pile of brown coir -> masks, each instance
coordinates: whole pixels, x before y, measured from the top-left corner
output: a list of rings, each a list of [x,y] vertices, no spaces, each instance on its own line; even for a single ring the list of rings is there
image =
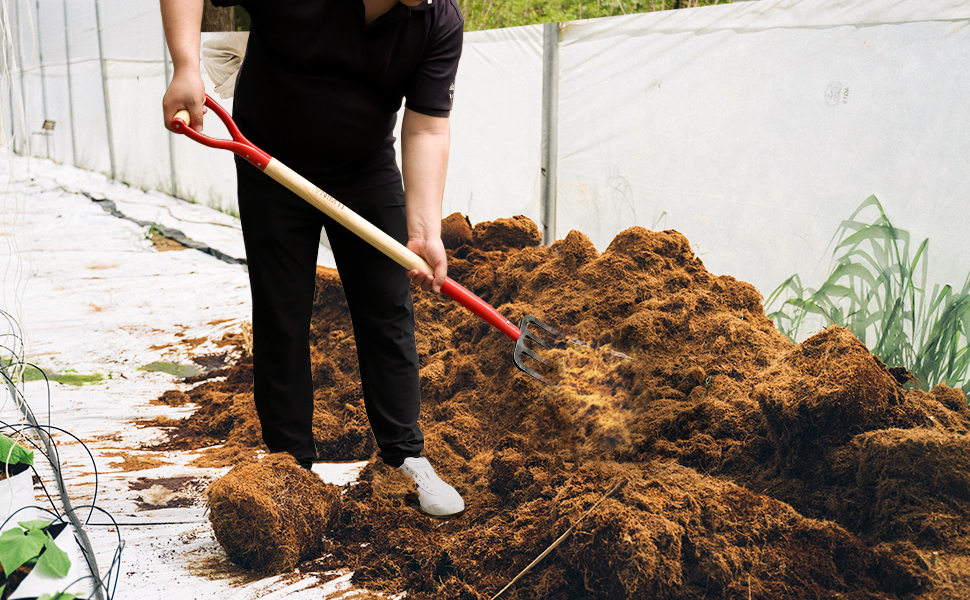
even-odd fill
[[[358,484],[345,489],[328,556],[303,565],[302,569],[354,568],[356,583],[373,590],[408,593],[408,598],[490,598],[572,524],[621,477],[630,483],[583,522],[571,537],[501,597],[510,599],[553,598],[949,599],[970,597],[970,414],[964,393],[941,385],[929,392],[907,389],[905,369],[888,369],[845,329],[831,326],[797,346],[782,336],[766,316],[754,286],[707,271],[682,234],[634,227],[620,233],[602,254],[577,230],[547,247],[530,219],[518,217],[471,225],[458,213],[443,220],[450,275],[514,321],[530,313],[590,345],[567,344],[547,351],[556,385],[541,385],[513,367],[511,341],[446,296],[414,292],[423,400],[421,422],[428,456],[440,474],[463,494],[468,509],[458,518],[433,521],[412,509],[417,499],[405,476],[373,460],[375,448],[364,413],[351,324],[336,271],[319,268],[311,336],[316,404],[315,437],[321,461],[371,460]],[[171,425],[170,448],[222,445],[204,456],[208,465],[231,464],[260,450],[259,426],[253,409],[251,363],[247,360],[197,379],[185,398],[170,391],[161,401],[197,403],[194,415]]]

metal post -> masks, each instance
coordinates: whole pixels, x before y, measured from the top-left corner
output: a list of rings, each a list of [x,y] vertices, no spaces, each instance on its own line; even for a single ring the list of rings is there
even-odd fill
[[[30,156],[30,140],[29,129],[27,123],[27,90],[25,82],[25,67],[23,59],[21,12],[19,5],[15,3],[17,15],[17,34],[15,39],[13,35],[10,43],[14,44],[15,58],[17,62],[20,75],[22,108],[21,121],[24,144],[23,153]]]
[[[46,82],[44,69],[42,43],[42,32],[40,26],[40,1],[36,0],[36,5],[37,11],[36,15],[37,43],[41,81],[42,102],[43,116],[45,120],[50,119],[50,114],[48,110],[46,95]],[[45,139],[46,153],[46,158],[51,159],[50,144],[51,135],[44,135]]]
[[[73,108],[74,104],[72,87],[71,70],[70,41],[68,24],[69,20],[67,4],[67,0],[63,0],[64,22],[65,46],[68,92],[69,96],[68,101],[69,106],[70,128],[72,155],[72,165],[78,166],[75,124]]]
[[[168,138],[170,165],[171,189],[171,195],[177,198],[177,181],[176,174],[174,141],[175,135],[169,131]],[[163,34],[163,53],[164,67],[166,82],[166,86],[170,85],[172,76],[171,69],[169,65],[169,52],[166,39]]]
[[[540,216],[543,226],[543,242],[548,245],[556,240],[557,164],[558,96],[559,82],[559,48],[561,23],[546,23],[543,27],[543,78],[542,101],[541,168],[542,179],[540,192],[541,198]]]
[[[10,128],[15,128],[14,109],[13,111],[14,97],[13,82],[10,70],[14,60],[13,49],[12,35],[5,35],[3,38],[3,75],[7,85],[7,104],[10,115],[9,124]],[[0,26],[10,34],[9,21],[9,16],[6,4],[0,6]],[[8,132],[4,127],[4,136],[3,144],[14,150],[14,131],[9,132],[9,142],[6,136]]]
[[[102,77],[102,81],[107,133],[110,164],[110,175],[112,179],[116,179],[116,169],[114,145],[112,130],[112,124],[108,83],[108,77],[105,56],[104,58],[102,27],[100,11],[100,4],[99,0],[95,0],[96,18],[97,34]]]

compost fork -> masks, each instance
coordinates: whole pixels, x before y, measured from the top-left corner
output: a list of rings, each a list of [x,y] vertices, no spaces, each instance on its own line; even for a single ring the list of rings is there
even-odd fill
[[[216,139],[202,134],[189,127],[190,117],[186,110],[178,111],[172,121],[173,129],[206,146],[229,150],[240,156],[376,248],[406,269],[433,273],[431,266],[423,259],[331,196],[260,149],[243,136],[228,113],[207,94],[204,105],[216,113],[226,126],[233,140]],[[517,327],[480,298],[451,279],[446,278],[441,291],[496,328],[514,342],[513,361],[518,368],[541,383],[550,382],[525,360],[530,359],[544,365],[548,362],[528,346],[528,341],[534,342],[547,349],[550,344],[534,331],[537,327],[555,338],[568,339],[553,328],[531,315],[524,316]]]

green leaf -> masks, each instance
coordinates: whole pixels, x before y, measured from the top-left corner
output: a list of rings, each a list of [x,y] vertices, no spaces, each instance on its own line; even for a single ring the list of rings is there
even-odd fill
[[[37,600],[74,600],[78,598],[78,595],[69,593],[59,592],[52,595],[48,594],[44,594],[40,596]]]
[[[53,577],[63,577],[67,575],[69,571],[71,563],[69,558],[65,552],[59,548],[51,536],[47,533],[47,541],[35,567],[41,574]]]
[[[0,462],[4,462],[8,464],[22,464],[33,465],[33,452],[27,450],[6,435],[0,434]]]
[[[40,519],[42,520],[35,520],[23,522],[18,522],[18,525],[28,532],[44,532],[46,529],[53,521]]]
[[[5,574],[8,577],[18,568],[30,560],[36,558],[44,547],[48,536],[45,532],[38,530],[26,531],[19,529],[11,529],[0,534],[0,562],[3,566]]]

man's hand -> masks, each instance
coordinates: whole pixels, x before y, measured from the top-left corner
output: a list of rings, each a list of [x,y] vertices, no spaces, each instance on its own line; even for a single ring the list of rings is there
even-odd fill
[[[188,111],[190,116],[190,126],[196,131],[201,132],[203,128],[203,121],[205,94],[204,84],[198,73],[193,73],[183,71],[174,77],[163,98],[163,112],[166,128],[172,130],[172,120],[177,111],[184,109]]]
[[[427,274],[417,270],[410,270],[407,274],[410,279],[424,291],[432,290],[439,293],[447,275],[447,259],[441,237],[431,239],[410,238],[407,244],[408,248],[426,260],[434,270],[434,274]]]

